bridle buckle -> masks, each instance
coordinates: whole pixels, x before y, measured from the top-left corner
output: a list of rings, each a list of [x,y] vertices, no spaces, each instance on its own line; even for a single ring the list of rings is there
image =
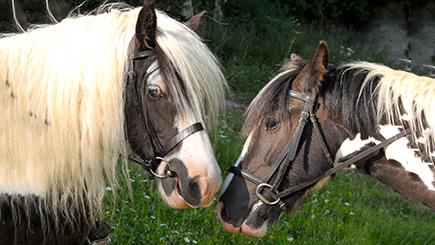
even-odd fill
[[[256,194],[261,201],[268,205],[273,205],[277,204],[280,200],[280,197],[279,197],[275,200],[274,201],[270,201],[267,197],[262,194],[261,195],[261,190],[263,189],[270,188],[268,189],[272,190],[273,186],[267,183],[262,183],[258,185],[256,189]],[[278,194],[278,191],[275,191],[275,194]]]

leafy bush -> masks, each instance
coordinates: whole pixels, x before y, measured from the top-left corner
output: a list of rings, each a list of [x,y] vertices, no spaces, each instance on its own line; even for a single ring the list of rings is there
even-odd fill
[[[292,14],[288,6],[279,1],[267,0],[239,0],[237,1],[228,1],[224,7],[224,24],[208,21],[203,36],[208,45],[222,62],[226,76],[233,91],[244,96],[243,102],[249,102],[264,84],[269,81],[278,70],[278,66],[294,52],[303,58],[310,58],[321,39],[326,41],[330,51],[330,62],[340,62],[358,59],[389,64],[385,53],[375,48],[371,48],[361,45],[359,34],[350,29],[330,27],[326,30],[323,25],[315,21],[310,24],[305,24]]]

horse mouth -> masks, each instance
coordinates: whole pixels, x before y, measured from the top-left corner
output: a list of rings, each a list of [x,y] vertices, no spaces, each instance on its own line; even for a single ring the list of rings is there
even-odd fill
[[[180,180],[178,177],[178,176],[173,177],[175,178],[175,186],[174,190],[177,196],[182,200],[188,204],[184,199],[182,195],[181,194],[182,192]]]
[[[209,184],[204,178],[198,175],[193,177],[189,176],[188,170],[182,162],[175,160],[171,160],[171,168],[170,172],[173,174],[168,174],[166,178],[157,179],[159,190],[167,204],[172,208],[182,209],[183,208],[197,208],[206,204],[208,204],[208,199],[204,199],[204,193],[207,189]],[[161,166],[158,172],[166,172],[170,169],[166,166]]]
[[[181,182],[179,177],[175,175],[175,176],[171,177],[175,180],[174,187],[173,195],[175,198],[175,196],[184,203],[185,203],[185,207],[181,207],[184,208],[190,207],[192,208],[196,208],[200,206],[198,205],[194,205],[190,203],[183,197],[182,193],[184,193],[182,187]]]
[[[244,219],[243,223],[239,226],[235,226],[232,224],[225,221],[223,216],[222,215],[222,210],[224,209],[224,205],[223,201],[218,203],[217,211],[218,217],[217,217],[220,221],[222,225],[225,230],[226,231],[230,233],[241,233],[245,235],[260,237],[264,235],[266,233],[267,229],[268,221],[266,220],[260,227],[255,229],[248,225],[247,222],[250,216],[250,214]]]

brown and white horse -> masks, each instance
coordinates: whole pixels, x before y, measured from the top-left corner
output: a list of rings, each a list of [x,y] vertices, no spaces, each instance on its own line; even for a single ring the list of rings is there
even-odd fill
[[[109,5],[97,15],[78,16],[65,19],[58,24],[34,28],[26,33],[1,36],[0,44],[0,244],[81,244],[94,223],[96,215],[100,207],[106,186],[116,187],[117,167],[120,155],[125,164],[129,149],[139,156],[147,169],[154,174],[163,200],[172,208],[202,207],[209,206],[221,184],[221,173],[213,152],[207,133],[203,129],[205,115],[212,121],[217,118],[219,107],[223,104],[226,82],[214,56],[193,30],[154,8],[154,1],[141,8],[116,9]],[[196,21],[192,26],[199,26]]]
[[[322,41],[312,57],[307,63],[295,55],[287,62],[282,71],[263,88],[253,101],[248,110],[244,130],[248,136],[241,154],[232,171],[225,181],[219,198],[218,211],[223,227],[230,233],[242,232],[246,234],[259,236],[264,234],[269,226],[276,222],[283,212],[290,212],[295,209],[309,192],[325,183],[324,173],[332,168],[334,163],[341,162],[409,128],[411,133],[376,151],[353,164],[357,170],[372,176],[390,187],[408,200],[421,202],[435,211],[435,96],[435,80],[376,64],[364,62],[348,63],[339,66],[328,64],[328,48]],[[305,183],[318,179],[319,181],[294,192],[289,191]]]

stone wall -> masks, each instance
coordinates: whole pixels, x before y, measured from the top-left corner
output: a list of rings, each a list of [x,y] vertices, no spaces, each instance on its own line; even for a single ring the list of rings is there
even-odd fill
[[[432,72],[435,74],[435,1],[428,1],[426,4],[416,5],[413,9],[411,27],[411,54],[413,66],[416,65],[426,65],[425,68],[429,65],[433,66]]]
[[[435,65],[435,2],[427,1],[421,1],[417,4],[412,4],[412,14],[411,25],[408,23],[406,14],[403,9],[403,5],[398,1],[390,1],[373,10],[371,14],[370,20],[366,22],[366,26],[362,29],[361,33],[363,38],[363,42],[386,50],[391,59],[399,61],[413,60],[409,64],[414,68],[422,68],[435,73],[435,69],[428,68]]]

